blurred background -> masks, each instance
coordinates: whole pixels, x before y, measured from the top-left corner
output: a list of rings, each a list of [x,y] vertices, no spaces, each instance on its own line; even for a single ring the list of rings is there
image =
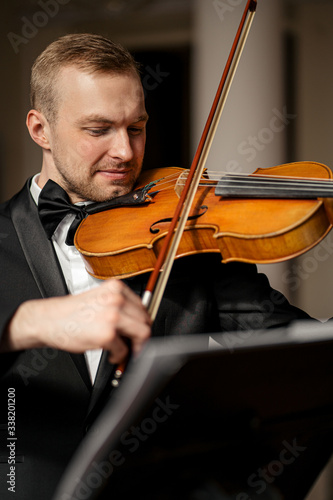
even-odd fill
[[[0,51],[3,70],[0,87],[2,97],[0,135],[0,201],[5,200],[21,188],[27,177],[39,171],[41,164],[41,152],[31,140],[25,126],[25,119],[29,106],[29,80],[31,64],[37,55],[55,38],[70,32],[93,32],[103,34],[127,46],[142,64],[147,110],[150,115],[145,168],[175,165],[186,168],[190,165],[205,123],[245,6],[246,0],[12,0],[2,4],[0,24]],[[331,59],[333,50],[333,0],[258,0],[257,12],[207,163],[207,169],[237,172],[252,172],[258,169],[295,161],[312,160],[333,167],[333,142],[331,137],[333,106],[333,67]],[[330,232],[322,243],[303,256],[281,264],[259,266],[269,277],[273,286],[281,291],[295,304],[322,321],[333,316],[333,237]],[[332,474],[329,467],[308,498],[312,500],[328,500],[333,498]]]

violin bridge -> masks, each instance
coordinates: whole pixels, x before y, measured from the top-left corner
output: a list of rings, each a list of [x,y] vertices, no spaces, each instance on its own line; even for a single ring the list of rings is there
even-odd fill
[[[187,170],[180,174],[175,184],[174,190],[179,199],[184,188],[185,183],[188,176],[189,171]]]

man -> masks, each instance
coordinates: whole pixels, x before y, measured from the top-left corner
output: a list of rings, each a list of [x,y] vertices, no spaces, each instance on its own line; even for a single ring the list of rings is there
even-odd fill
[[[145,142],[145,127],[147,118],[140,81],[134,63],[123,61],[128,67],[120,74],[121,68],[111,76],[102,72],[95,74],[84,70],[84,61],[77,67],[66,64],[60,71],[61,59],[56,59],[51,67],[42,57],[35,65],[32,84],[32,102],[34,108],[28,113],[27,125],[32,138],[43,149],[43,163],[41,173],[35,184],[35,198],[39,197],[38,189],[43,187],[50,178],[65,188],[73,203],[87,200],[102,201],[125,193],[131,190],[140,172],[143,159]],[[56,318],[66,323],[66,313],[61,303],[49,304],[50,312],[39,311],[40,303],[24,304],[10,323],[6,341],[10,350],[16,350],[42,346],[61,347],[55,339],[60,338]],[[136,296],[123,288],[120,283],[113,281],[102,287],[110,292],[110,297],[116,296],[114,308],[126,318],[118,318],[120,329],[129,330],[134,351],[147,339],[149,320],[147,315]],[[116,362],[118,350],[120,357],[126,346],[115,333],[110,339],[109,319],[106,319],[107,326],[94,322],[100,336],[105,335],[105,339],[96,337],[89,326],[89,340],[80,335],[82,346],[73,346],[74,352],[101,347],[101,343],[112,353],[110,360]],[[41,316],[50,321],[50,325],[41,325],[41,332],[35,331],[36,325],[41,323]],[[98,300],[99,290],[87,297],[87,301]],[[33,325],[33,331],[27,332],[22,328],[22,323]],[[126,309],[118,297],[127,294]],[[43,336],[49,331],[47,342],[38,337],[38,333]],[[58,249],[59,259],[67,259]],[[81,290],[89,289],[89,285],[81,284]],[[103,313],[97,317],[102,324],[104,320]],[[53,338],[50,327],[58,331]],[[109,304],[105,304],[105,309],[110,311]],[[56,55],[49,54],[50,59]]]
[[[42,149],[43,159],[40,174],[29,180],[21,192],[0,208],[0,232],[7,236],[1,241],[0,256],[2,269],[0,314],[2,387],[0,498],[49,500],[69,460],[110,394],[115,366],[126,359],[130,344],[133,355],[138,354],[150,335],[174,335],[236,330],[278,327],[308,315],[290,305],[282,295],[271,289],[265,276],[257,274],[255,266],[240,264],[221,265],[217,256],[196,256],[176,262],[153,326],[140,300],[147,280],[146,274],[123,282],[116,280],[99,281],[86,272],[81,257],[66,235],[77,215],[69,213],[50,231],[49,219],[43,228],[38,212],[54,195],[56,199],[67,193],[70,202],[78,207],[87,202],[100,202],[124,195],[132,190],[140,173],[144,156],[147,116],[137,65],[125,49],[98,35],[81,34],[62,37],[48,47],[37,59],[32,69],[31,88],[31,108],[27,117],[27,126],[32,138]]]

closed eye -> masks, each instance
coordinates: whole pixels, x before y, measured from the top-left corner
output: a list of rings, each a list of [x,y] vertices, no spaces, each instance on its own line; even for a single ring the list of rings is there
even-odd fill
[[[87,132],[91,134],[92,136],[96,136],[96,137],[104,135],[109,131],[109,128],[86,128]]]
[[[131,135],[139,135],[145,131],[145,127],[130,127],[129,126],[128,131]]]

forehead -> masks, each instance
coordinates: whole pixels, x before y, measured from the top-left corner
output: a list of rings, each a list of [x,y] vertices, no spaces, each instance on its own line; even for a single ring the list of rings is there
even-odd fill
[[[60,72],[56,82],[58,98],[58,112],[62,112],[71,113],[75,115],[90,114],[98,114],[113,113],[141,115],[145,112],[144,95],[141,83],[138,75],[134,72],[119,73],[103,72],[88,73],[75,67],[65,67]]]

